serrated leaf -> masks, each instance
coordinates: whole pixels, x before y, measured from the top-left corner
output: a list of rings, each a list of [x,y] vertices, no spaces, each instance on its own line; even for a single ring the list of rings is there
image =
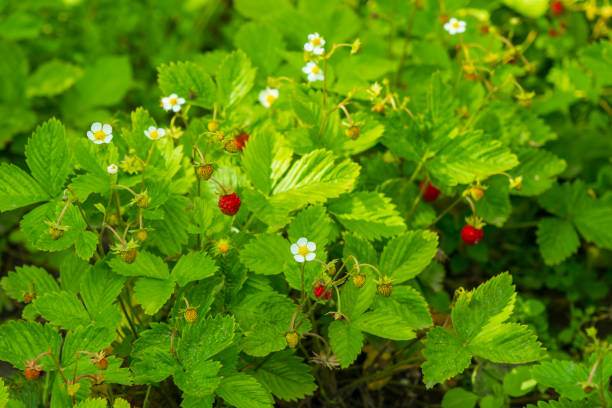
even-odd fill
[[[566,397],[574,400],[578,400],[586,397],[588,395],[584,392],[580,383],[588,380],[589,374],[589,370],[582,364],[573,361],[553,360],[554,361],[544,362],[533,367],[532,372],[534,379],[545,388],[549,387],[555,389],[562,397]]]
[[[265,358],[264,362],[253,371],[247,372],[257,379],[266,389],[277,397],[286,401],[295,401],[313,393],[317,389],[313,376],[309,374],[311,367],[303,363],[301,358],[297,356],[290,349],[272,354],[269,358]]]
[[[4,383],[4,382],[0,377],[0,408],[5,408],[7,405],[9,401],[9,392],[8,388]]]
[[[22,267],[16,267],[14,271],[8,272],[8,275],[4,277],[0,281],[0,285],[7,295],[13,299],[19,301],[23,301],[26,293],[34,294],[40,296],[50,292],[58,292],[60,289],[55,279],[44,269],[31,265],[27,265]]]
[[[554,265],[563,261],[576,252],[581,244],[577,233],[571,222],[564,219],[553,217],[546,217],[541,220],[538,226],[537,235],[537,241],[540,251],[544,260],[547,265]]]
[[[28,78],[27,87],[27,93],[29,97],[36,96],[51,96],[59,94],[69,88],[83,75],[83,71],[80,67],[64,61],[58,60],[52,60],[39,66],[33,74]]]
[[[89,398],[87,399],[82,401],[75,405],[75,408],[107,408],[107,400],[103,398]]]
[[[25,172],[15,165],[4,163],[0,165],[0,211],[3,212],[47,200],[50,198],[48,194],[40,185],[40,184]]]
[[[468,342],[478,335],[486,326],[494,327],[500,324],[509,318],[513,310],[516,297],[515,289],[512,283],[512,278],[509,273],[505,272],[490,279],[472,291],[461,294],[458,298],[452,312],[452,322],[458,336],[464,341]]]
[[[433,323],[429,311],[429,306],[421,294],[415,289],[409,286],[394,286],[392,296],[388,297],[377,297],[373,308],[373,313],[383,316],[390,316],[394,318],[397,323],[415,330],[430,327]]]
[[[468,184],[477,179],[483,180],[492,175],[506,171],[518,165],[518,159],[510,150],[499,141],[488,137],[477,131],[471,131],[448,140],[443,147],[435,154],[434,158],[426,162],[425,166],[435,179],[444,180],[449,185]]]
[[[282,59],[282,52],[284,51],[285,45],[282,35],[276,31],[272,25],[252,22],[248,22],[241,25],[239,31],[235,34],[234,41],[236,47],[242,49],[248,56],[255,66],[259,68],[264,76],[268,76],[275,72]]]
[[[134,299],[142,305],[143,309],[146,314],[153,315],[158,312],[161,307],[165,304],[172,294],[176,285],[174,281],[170,280],[150,278],[144,278],[144,277],[137,280],[134,285]]]
[[[612,250],[612,203],[604,202],[601,200],[596,200],[586,196],[573,219],[575,225],[578,230],[587,241],[592,242],[599,246]]]
[[[156,126],[155,122],[148,111],[141,107],[139,107],[130,113],[131,127],[125,127],[121,129],[121,136],[127,143],[129,147],[134,149],[137,156],[144,160],[147,158],[149,150],[153,147],[152,145],[153,141],[146,137],[144,131],[148,129],[151,126]]]
[[[219,396],[226,402],[231,405],[238,408],[268,408],[273,406],[273,399],[269,392],[252,376],[242,373],[237,373],[234,375],[223,378],[219,386],[216,391]]]
[[[214,275],[218,268],[213,259],[205,253],[191,253],[182,256],[174,267],[172,271],[171,277],[179,286],[183,287],[190,282],[202,280]]]
[[[445,393],[442,399],[441,406],[443,408],[471,408],[475,407],[479,399],[479,396],[462,388],[457,387],[449,390]]]
[[[121,260],[119,256],[115,256],[108,261],[108,264],[114,272],[120,275],[129,277],[134,276],[141,276],[162,279],[169,279],[168,266],[161,258],[146,251],[139,251],[133,263],[129,264]]]
[[[430,388],[437,383],[440,383],[464,371],[470,365],[472,357],[470,352],[465,348],[459,339],[441,327],[435,327],[428,331],[427,337],[424,341],[425,348],[423,354],[425,361],[422,366],[424,378],[423,380],[427,387]]]
[[[143,384],[151,382],[160,382],[182,369],[179,364],[170,353],[156,348],[150,348],[139,354],[138,358],[130,367],[134,375],[136,383]],[[179,381],[183,380],[182,377]]]
[[[521,190],[513,190],[511,194],[526,196],[531,196],[538,195],[549,189],[553,184],[556,176],[564,171],[566,167],[566,161],[545,150],[532,148],[526,148],[519,150],[518,155],[519,165],[509,173],[514,177],[520,176],[523,178]]]
[[[168,353],[170,352],[172,335],[173,331],[171,327],[164,323],[150,323],[151,329],[141,331],[137,340],[133,343],[132,355],[138,358],[148,350],[156,348]]]
[[[436,233],[425,230],[419,230],[417,231],[409,231],[393,239],[387,244],[382,252],[379,265],[383,275],[391,275],[394,284],[398,284],[413,278],[419,274],[426,266],[430,264],[437,251],[438,243],[438,237]]]
[[[212,318],[201,318],[184,329],[182,337],[178,343],[177,352],[179,360],[184,367],[188,369],[195,366],[220,352],[232,344],[234,337],[235,322],[233,316],[219,316]]]
[[[475,336],[468,344],[469,350],[476,356],[485,358],[496,363],[519,364],[537,361],[544,357],[545,351],[537,340],[537,338],[528,327],[517,323],[506,323],[499,325],[490,325],[486,327]]]
[[[35,358],[42,353],[52,349],[55,355],[59,355],[62,342],[62,338],[56,330],[49,325],[45,325],[35,322],[20,321],[10,321],[0,326],[0,360],[9,362],[19,370],[24,370],[26,361]],[[38,362],[43,364],[45,370],[50,371],[54,370],[55,366],[50,356],[46,355],[41,358]]]
[[[90,318],[82,303],[74,293],[65,291],[59,292],[51,292],[35,299],[33,303],[36,308],[41,315],[52,324],[59,326],[67,330],[74,330],[78,327],[90,324]]]
[[[351,326],[364,332],[383,338],[394,340],[409,340],[416,337],[415,331],[401,322],[398,322],[396,316],[376,311],[370,311],[362,314],[354,320],[351,321]]]
[[[493,176],[487,182],[487,187],[482,198],[474,203],[478,215],[484,219],[488,223],[500,227],[505,223],[511,212],[511,206],[509,194],[509,186],[508,179],[504,176]]]
[[[165,96],[175,93],[180,97],[186,98],[188,104],[189,103],[206,108],[212,108],[215,101],[217,90],[211,78],[205,70],[200,66],[192,62],[178,62],[161,65],[158,69],[158,84]],[[189,99],[191,93],[195,96]]]
[[[354,362],[361,352],[364,337],[360,330],[356,329],[346,321],[342,320],[338,320],[330,323],[328,329],[329,341],[333,351],[338,358],[341,368],[347,368]]]
[[[174,375],[174,383],[186,394],[198,397],[203,397],[213,392],[217,387],[221,381],[221,377],[218,377],[217,374],[221,367],[221,363],[209,360],[210,361],[203,361],[196,365],[192,365],[184,370],[178,370]]]
[[[276,234],[260,234],[248,242],[240,252],[240,260],[247,269],[258,274],[267,275],[273,275],[281,273],[283,265],[287,262],[293,260],[290,251],[290,244],[283,238]]]
[[[243,152],[242,163],[246,173],[254,186],[260,191],[265,194],[269,193],[274,183],[287,169],[291,163],[293,151],[286,147],[282,146],[281,140],[281,136],[268,130],[253,133],[249,139]]]
[[[75,244],[75,253],[82,259],[87,261],[91,259],[95,253],[98,242],[98,236],[90,231],[81,231],[80,236],[76,239]]]
[[[307,237],[308,240],[315,243],[318,251],[324,250],[330,240],[332,234],[333,222],[323,206],[311,206],[300,211],[291,223],[288,229],[288,235],[290,242],[295,243],[300,237]]]
[[[230,54],[222,63],[217,73],[218,99],[219,103],[225,107],[230,107],[239,101],[252,89],[257,69],[251,67],[251,62],[243,51],[238,50]]]
[[[189,216],[186,209],[191,205],[189,199],[186,197],[176,195],[172,195],[168,199],[161,207],[164,213],[163,220],[156,220],[151,223],[156,233],[150,235],[149,239],[151,243],[158,247],[161,252],[166,255],[170,255],[182,252],[183,246],[187,244],[188,238],[187,229],[189,225]]]
[[[93,322],[102,325],[108,326],[113,322],[117,315],[116,308],[114,314],[112,310],[112,306],[123,288],[125,282],[124,278],[108,270],[108,267],[103,263],[98,263],[92,268],[86,269],[81,280],[80,291],[81,296],[86,307]]]
[[[392,236],[404,232],[406,228],[403,217],[400,216],[390,199],[379,193],[360,191],[333,201],[329,204],[328,209],[346,229],[362,235],[367,239],[372,240]]]
[[[64,233],[62,237],[56,240],[52,239],[49,233],[49,226],[43,221],[48,221],[53,222],[57,220],[66,203],[59,201],[44,204],[35,208],[24,216],[21,221],[21,228],[30,242],[37,248],[46,251],[60,251],[71,247],[80,236],[81,232],[86,229],[86,225],[77,207],[73,204],[68,205],[62,220],[62,226],[70,227]]]
[[[61,362],[64,367],[74,364],[77,351],[87,351],[91,353],[97,353],[110,346],[116,337],[115,328],[105,328],[90,326],[85,327],[80,327],[73,332],[69,331],[66,335],[62,350],[62,358]],[[79,354],[79,360],[86,361],[91,359],[91,355]]]
[[[351,232],[347,232],[343,234],[344,243],[343,248],[343,258],[349,263],[348,257],[355,256],[359,262],[363,263],[376,264],[378,260],[378,254],[374,248],[367,240],[356,234]]]
[[[374,272],[365,267],[363,267],[361,272],[366,275],[366,284],[361,288],[357,288],[350,279],[347,284],[343,285],[341,291],[342,313],[347,315],[351,320],[355,320],[362,314],[370,308],[375,298],[377,291],[375,282],[376,276]]]

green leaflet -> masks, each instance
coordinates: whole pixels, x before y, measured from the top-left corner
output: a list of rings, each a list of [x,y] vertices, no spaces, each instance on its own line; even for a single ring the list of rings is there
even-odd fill
[[[175,94],[186,99],[187,103],[211,109],[215,100],[216,91],[216,87],[211,78],[201,66],[191,62],[178,62],[165,65],[161,65],[158,69],[158,84],[165,96]]]
[[[222,63],[218,70],[216,77],[217,82],[218,100],[224,107],[230,107],[238,102],[250,91],[253,86],[257,69],[251,66],[251,62],[244,52],[238,50],[230,54]]]
[[[273,399],[269,392],[252,376],[242,373],[236,373],[231,376],[224,377],[216,392],[227,403],[238,408],[265,408],[273,406]]]
[[[330,323],[328,330],[329,340],[333,351],[337,356],[341,367],[346,368],[350,366],[360,354],[364,338],[362,332],[343,320],[338,320]]]
[[[430,231],[410,231],[399,236],[389,241],[382,252],[379,265],[382,274],[391,276],[394,284],[399,284],[415,277],[430,263],[436,253],[438,244],[438,235]]]
[[[211,257],[204,253],[189,253],[189,254],[182,256],[172,270],[171,277],[179,286],[183,287],[190,282],[205,279],[215,274],[219,268]]]
[[[0,165],[0,211],[7,211],[39,202],[48,200],[50,195],[41,187],[39,183],[18,167],[14,165],[4,163]]]

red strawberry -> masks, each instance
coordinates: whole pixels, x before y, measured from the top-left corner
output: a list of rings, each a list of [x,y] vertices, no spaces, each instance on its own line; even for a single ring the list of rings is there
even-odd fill
[[[237,147],[239,151],[242,151],[244,147],[246,142],[249,140],[249,136],[246,132],[242,132],[241,134],[234,139],[236,147]]]
[[[41,371],[36,369],[37,368],[25,368],[24,374],[25,374],[26,379],[31,380],[33,380],[39,377],[41,373]]]
[[[551,10],[553,15],[556,16],[561,14],[564,10],[564,6],[562,2],[560,1],[553,1],[551,4]]]
[[[430,183],[428,182],[424,192],[423,197],[424,201],[429,202],[435,202],[438,197],[440,193],[440,190],[438,189]],[[420,183],[419,190],[420,191],[422,191],[425,183],[425,179]]]
[[[314,290],[315,297],[319,299],[328,300],[331,296],[331,291],[329,290],[326,291],[326,288],[321,285],[318,285]]]
[[[231,194],[223,195],[219,198],[218,205],[221,211],[225,214],[231,216],[235,215],[239,210],[241,203],[240,199],[236,193]]]
[[[474,227],[470,225],[465,225],[461,232],[461,236],[464,242],[468,245],[475,245],[482,241],[483,237],[483,230]]]

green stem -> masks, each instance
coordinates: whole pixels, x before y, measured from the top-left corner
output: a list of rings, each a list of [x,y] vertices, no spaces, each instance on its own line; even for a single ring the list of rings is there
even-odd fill
[[[423,189],[419,189],[419,191],[406,217],[406,222],[408,223],[412,217],[416,209],[416,208],[420,202],[423,195],[426,190],[426,188],[421,188]],[[424,180],[424,184],[422,185],[426,186],[429,181],[429,177],[427,175]]]
[[[120,305],[126,318],[131,329],[136,339],[138,337],[137,333],[130,317],[127,310],[123,300],[121,296],[118,297]]]
[[[426,158],[427,155],[426,155],[424,156],[423,156],[417,165],[416,169],[414,170],[412,174],[408,180],[407,184],[412,184],[422,169],[427,159]]]
[[[404,41],[402,53],[398,70],[397,72],[396,85],[399,86],[401,82],[401,76],[405,65],[406,59],[407,54],[408,44],[410,40],[415,16],[416,12],[416,6],[413,1],[412,10],[409,19],[406,35]]]
[[[300,304],[303,306],[306,298],[305,293],[305,280],[304,276],[305,272],[305,261],[303,261],[301,267],[301,299]]]
[[[145,396],[144,402],[143,403],[142,408],[146,408],[147,406],[148,401],[150,394],[152,386],[152,384],[148,384],[147,389]]]
[[[453,208],[459,203],[461,202],[463,197],[459,196],[461,197],[458,198],[444,210],[435,218],[429,226],[428,228],[431,228]]]

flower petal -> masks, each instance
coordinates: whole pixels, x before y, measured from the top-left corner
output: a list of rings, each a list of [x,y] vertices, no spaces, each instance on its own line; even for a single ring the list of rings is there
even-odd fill
[[[95,138],[92,132],[90,131],[88,131],[87,134],[88,138],[93,141],[95,141]]]
[[[180,104],[177,104],[173,106],[172,109],[175,112],[179,112],[181,108]]]
[[[104,124],[102,130],[103,128],[104,133],[109,134],[113,133],[112,132],[112,126],[108,124]]]
[[[297,244],[292,244],[290,247],[290,249],[291,253],[295,255],[296,254],[298,254],[299,250],[299,248]]]
[[[316,255],[314,252],[312,252],[308,253],[305,257],[306,261],[311,261],[315,259]]]
[[[304,263],[305,259],[302,255],[295,255],[294,258],[297,262],[302,263]]]
[[[312,44],[310,43],[305,43],[304,46],[304,50],[310,52],[312,52],[314,48]]]
[[[103,143],[110,143],[113,138],[113,136],[114,135],[110,134],[103,140]]]
[[[185,102],[185,98],[178,98],[177,100],[178,104],[184,104]]]
[[[167,98],[169,99],[174,98],[178,98],[178,95],[174,93],[172,94]]]
[[[164,128],[160,128],[156,131],[158,131],[159,138],[164,137],[166,133],[166,130]]]
[[[275,97],[276,98],[278,98],[279,94],[279,90],[277,89],[269,89],[269,93]]]
[[[307,246],[308,250],[312,252],[316,250],[316,244],[313,242],[308,242],[306,246]]]
[[[324,53],[324,49],[321,47],[316,47],[315,49],[314,47],[313,53],[316,55],[320,55]]]
[[[297,240],[297,245],[300,246],[306,246],[308,242],[307,238],[303,237],[302,237]]]

